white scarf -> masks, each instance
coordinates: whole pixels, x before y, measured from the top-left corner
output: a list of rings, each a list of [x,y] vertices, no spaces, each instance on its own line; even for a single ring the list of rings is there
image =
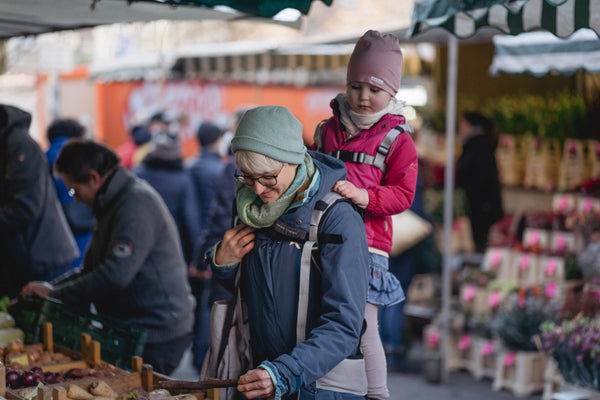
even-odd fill
[[[393,97],[385,108],[377,113],[369,114],[360,114],[353,111],[350,107],[345,93],[341,93],[336,96],[336,99],[339,105],[340,115],[340,119],[342,123],[346,128],[347,134],[347,140],[360,131],[370,128],[382,118],[386,114],[403,115],[403,108],[406,103]]]

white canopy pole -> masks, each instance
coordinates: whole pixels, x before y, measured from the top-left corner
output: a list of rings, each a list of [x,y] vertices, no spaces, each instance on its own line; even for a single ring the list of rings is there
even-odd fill
[[[451,239],[453,220],[454,165],[455,132],[456,122],[457,79],[458,59],[458,39],[452,35],[449,35],[448,42],[447,67],[446,119],[446,159],[444,185],[444,211],[443,220],[444,236],[442,288],[442,356],[443,360],[442,377],[442,382],[446,382],[448,377],[447,358],[449,343],[451,294],[451,278],[452,258]]]

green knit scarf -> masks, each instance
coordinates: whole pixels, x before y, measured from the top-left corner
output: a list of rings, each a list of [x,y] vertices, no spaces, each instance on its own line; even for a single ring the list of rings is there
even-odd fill
[[[236,189],[237,211],[241,221],[252,227],[260,229],[268,227],[274,224],[280,216],[290,208],[290,206],[298,204],[296,200],[299,196],[299,190],[306,191],[307,184],[312,181],[316,168],[308,152],[304,157],[304,163],[298,166],[295,179],[285,193],[277,201],[266,203],[262,202],[253,190],[240,182],[236,182]]]

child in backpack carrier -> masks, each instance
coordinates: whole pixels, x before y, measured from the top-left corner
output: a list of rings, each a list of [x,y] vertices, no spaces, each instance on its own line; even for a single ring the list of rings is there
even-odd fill
[[[333,190],[365,210],[365,223],[370,255],[370,278],[365,317],[367,328],[361,340],[361,350],[364,356],[368,381],[368,398],[389,399],[386,376],[386,359],[378,328],[377,315],[379,306],[389,306],[403,301],[405,297],[399,282],[388,270],[388,259],[392,244],[392,216],[409,208],[413,200],[416,185],[418,168],[417,153],[403,114],[403,102],[394,98],[400,86],[402,66],[402,54],[397,37],[389,34],[383,35],[370,29],[359,40],[355,46],[347,68],[347,81],[346,92],[338,94],[330,103],[334,115],[316,129],[313,149],[326,153],[344,161],[347,169],[347,179],[336,183]]]

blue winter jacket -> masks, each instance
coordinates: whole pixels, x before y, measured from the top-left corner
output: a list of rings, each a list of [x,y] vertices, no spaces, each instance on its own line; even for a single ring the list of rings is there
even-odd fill
[[[224,169],[225,165],[220,155],[206,149],[202,149],[199,156],[187,162],[186,167],[190,174],[198,205],[199,211],[198,226],[200,230],[206,228],[208,221],[208,215],[210,206],[215,194],[216,181]]]
[[[298,300],[299,270],[302,244],[268,238],[263,229],[256,232],[255,247],[246,257],[246,269],[243,274],[243,292],[247,302],[253,358],[256,365],[268,360],[275,370],[278,388],[283,387],[286,392],[280,393],[284,398],[302,389],[303,393],[310,392],[317,398],[331,396],[331,392],[315,389],[315,382],[343,360],[357,355],[366,301],[369,274],[368,263],[368,252],[364,222],[359,214],[349,202],[343,201],[335,204],[323,217],[319,234],[342,235],[343,243],[320,243],[320,261],[318,265],[314,264],[311,273],[309,303],[305,341],[296,346],[296,331]],[[304,205],[289,211],[280,217],[280,222],[308,231],[312,211],[317,201],[331,190],[335,182],[346,177],[344,163],[321,153],[309,152],[320,173],[320,183]],[[214,250],[213,246],[211,265],[217,279],[227,281],[233,279],[239,263],[217,267],[214,263]]]
[[[188,172],[184,170],[180,160],[168,161],[154,158],[150,155],[145,158],[143,162],[135,168],[134,173],[149,183],[162,197],[176,223],[186,264],[190,262],[200,231],[198,224],[199,215],[198,202],[192,184],[192,180]]]

